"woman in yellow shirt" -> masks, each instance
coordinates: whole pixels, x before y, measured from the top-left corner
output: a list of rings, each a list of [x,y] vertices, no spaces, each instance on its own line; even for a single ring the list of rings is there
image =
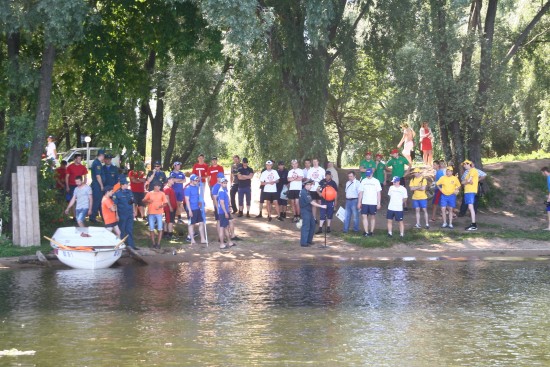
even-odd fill
[[[413,192],[412,197],[412,205],[416,212],[416,223],[415,228],[419,229],[421,228],[420,221],[420,210],[422,209],[424,213],[425,217],[425,228],[429,230],[429,219],[427,209],[427,196],[426,192],[427,180],[422,176],[420,168],[415,168],[413,171],[414,176],[409,183],[409,189]]]

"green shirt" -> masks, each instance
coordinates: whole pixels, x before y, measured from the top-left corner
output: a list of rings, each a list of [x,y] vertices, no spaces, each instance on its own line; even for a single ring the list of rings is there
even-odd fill
[[[376,162],[372,160],[367,161],[366,159],[362,159],[360,163],[360,167],[358,168],[370,169],[368,168],[375,170],[376,168]],[[366,173],[365,172],[361,172],[361,179],[365,178],[366,177]]]
[[[409,161],[404,157],[402,156],[398,156],[398,158],[392,158],[388,161],[386,166],[389,168],[392,168],[392,176],[404,177],[405,173],[405,165],[410,165]]]
[[[384,175],[385,167],[387,167],[383,164],[385,163],[379,162],[376,167],[374,174],[374,178],[376,178],[380,183],[382,186],[384,183]]]

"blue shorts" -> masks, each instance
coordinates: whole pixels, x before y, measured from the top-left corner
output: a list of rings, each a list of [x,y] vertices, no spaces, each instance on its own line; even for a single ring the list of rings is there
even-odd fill
[[[155,222],[156,224],[156,229],[160,231],[164,230],[163,229],[163,219],[162,214],[149,214],[148,216],[148,220],[150,232],[155,230]]]
[[[440,203],[441,196],[442,194],[440,190],[435,190],[432,202],[432,204],[437,205]]]
[[[396,211],[388,210],[387,213],[386,218],[389,220],[395,219],[395,221],[399,221],[398,222],[403,220],[403,211]]]
[[[361,214],[364,215],[376,215],[377,211],[377,205],[372,205],[362,204],[361,207]]]
[[[224,215],[220,215],[220,220],[219,218],[220,226],[221,228],[225,228],[229,226],[229,219],[224,217],[226,216]]]
[[[199,209],[194,209],[196,210],[192,210],[192,215],[190,219],[190,223],[191,225],[202,222],[204,221],[202,215],[202,211]]]
[[[412,200],[412,206],[414,209],[419,208],[427,208],[427,199],[420,199],[418,200]]]
[[[454,194],[450,195],[446,195],[442,194],[441,197],[440,203],[440,207],[448,207],[455,208],[456,206],[456,195]]]
[[[83,208],[85,209],[76,209],[75,211],[75,215],[77,222],[84,222],[89,210],[88,208]]]
[[[322,200],[322,205],[327,205],[327,209],[321,208],[320,209],[320,220],[331,219],[333,218],[334,210],[334,201],[328,201]]]
[[[465,204],[469,205],[471,204],[473,205],[474,203],[476,194],[474,193],[465,193],[463,199]]]
[[[184,201],[184,190],[174,190],[176,198],[177,201],[180,202]]]

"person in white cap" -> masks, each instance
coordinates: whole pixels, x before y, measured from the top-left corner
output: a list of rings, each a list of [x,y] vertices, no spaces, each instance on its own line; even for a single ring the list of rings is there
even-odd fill
[[[272,221],[271,212],[271,204],[273,203],[275,210],[277,214],[277,218],[280,222],[284,220],[280,215],[278,203],[277,198],[277,189],[276,185],[280,178],[277,171],[272,169],[273,163],[270,159],[266,163],[266,170],[261,173],[260,179],[260,183],[263,187],[264,193],[264,198],[267,203],[266,205],[267,207],[268,221]]]
[[[404,236],[404,226],[403,217],[404,213],[403,208],[408,196],[406,188],[400,185],[401,178],[398,176],[393,176],[392,181],[393,185],[389,188],[388,195],[391,198],[388,205],[388,209],[386,217],[387,219],[387,223],[388,237],[393,237],[392,230],[393,220],[399,223],[400,237],[403,238]]]

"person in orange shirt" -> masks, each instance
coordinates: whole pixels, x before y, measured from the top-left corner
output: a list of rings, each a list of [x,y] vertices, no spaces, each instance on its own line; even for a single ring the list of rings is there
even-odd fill
[[[160,249],[160,243],[162,239],[163,231],[163,224],[162,215],[164,211],[164,206],[168,204],[165,193],[160,190],[162,185],[160,181],[153,181],[154,189],[146,194],[142,202],[148,206],[148,217],[151,241],[152,243],[151,247]],[[159,234],[157,240],[155,243],[155,228]]]
[[[114,232],[117,237],[120,237],[121,232],[118,226],[118,218],[116,205],[112,199],[113,193],[114,193],[113,186],[106,186],[105,189],[105,193],[103,197],[101,202],[101,206],[105,228],[110,231]]]

